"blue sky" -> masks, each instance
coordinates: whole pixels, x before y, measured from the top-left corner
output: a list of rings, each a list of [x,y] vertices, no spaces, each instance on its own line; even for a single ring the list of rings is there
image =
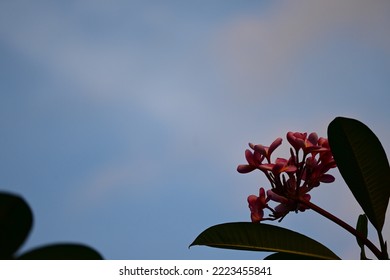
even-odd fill
[[[357,118],[367,124],[381,140],[386,151],[390,151],[389,113],[390,95],[390,4],[386,1],[100,1],[1,1],[0,6],[0,188],[24,196],[34,211],[35,225],[22,251],[47,243],[65,241],[86,243],[96,248],[108,259],[261,259],[264,254],[188,246],[201,231],[212,225],[225,222],[250,220],[246,197],[257,192],[259,186],[269,187],[261,173],[245,175],[236,173],[236,166],[245,162],[244,153],[248,142],[269,145],[276,137],[284,137],[288,131],[316,132],[325,137],[328,123],[337,116]],[[306,234],[328,246],[343,258],[359,258],[355,238],[316,214],[309,212],[289,214],[280,225]],[[322,186],[312,192],[312,201],[354,225],[361,210],[335,170],[336,182]],[[278,156],[287,156],[287,140]],[[390,239],[390,226],[386,223],[384,237]],[[371,230],[371,239],[376,240],[375,232]]]

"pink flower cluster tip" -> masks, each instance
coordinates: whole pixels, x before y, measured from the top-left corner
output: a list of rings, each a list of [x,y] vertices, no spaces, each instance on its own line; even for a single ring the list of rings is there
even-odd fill
[[[258,144],[256,145],[249,143],[251,150],[247,149],[245,153],[247,164],[239,165],[236,170],[241,173],[248,173],[256,169],[263,172],[271,184],[271,189],[266,191],[263,187],[260,188],[258,196],[254,195],[250,195],[247,199],[251,213],[251,220],[255,223],[265,220],[277,220],[281,221],[290,211],[304,211],[309,208],[302,202],[309,201],[311,197],[307,192],[323,183],[329,183],[335,180],[333,176],[327,173],[330,169],[336,167],[327,139],[320,137],[315,133],[310,134],[295,132],[287,132],[287,139],[291,146],[289,159],[277,158],[272,163],[271,156],[275,149],[282,144],[282,138],[277,138],[269,147]],[[271,200],[279,204],[273,209],[269,204]],[[264,209],[268,209],[271,213],[268,217],[264,217]]]

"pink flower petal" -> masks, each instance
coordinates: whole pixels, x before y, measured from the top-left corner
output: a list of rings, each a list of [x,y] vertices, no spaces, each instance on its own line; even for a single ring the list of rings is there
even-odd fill
[[[324,183],[331,183],[335,181],[335,177],[329,174],[324,174],[320,177],[320,181]]]
[[[254,168],[256,167],[249,165],[238,165],[237,170],[240,173],[245,174],[250,172],[256,169]]]
[[[268,152],[269,157],[275,149],[280,146],[282,142],[282,138],[277,138],[270,146]]]
[[[318,139],[318,135],[314,132],[312,133],[308,136],[308,141],[313,145],[317,145]]]
[[[265,171],[272,171],[274,166],[274,164],[261,164],[259,167],[260,170]]]
[[[248,165],[252,165],[255,166],[256,164],[253,157],[253,153],[248,149],[246,149],[245,152],[245,157],[247,161],[250,164]]]

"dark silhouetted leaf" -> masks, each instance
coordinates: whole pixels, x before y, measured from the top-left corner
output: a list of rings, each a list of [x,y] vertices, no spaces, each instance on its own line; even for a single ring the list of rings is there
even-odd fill
[[[202,232],[193,242],[190,246],[199,245],[203,245],[220,248],[256,251],[265,251],[289,253],[322,259],[340,259],[332,251],[320,243],[304,235],[287,229],[272,225],[266,224],[257,224],[246,222],[238,222],[236,223],[228,223],[216,225],[209,228]]]
[[[101,260],[102,256],[95,250],[87,246],[79,244],[54,244],[40,247],[27,252],[22,255],[18,257],[18,259],[31,260]]]
[[[368,223],[367,216],[363,214],[361,216],[360,214],[357,223],[356,230],[361,233],[362,233],[363,236],[367,238],[368,234]],[[364,246],[364,245],[360,238],[356,238],[357,242],[360,247]]]
[[[362,234],[363,236],[367,238],[368,234],[368,220],[366,215],[365,214],[361,214],[358,219],[356,227],[356,230]],[[356,238],[358,244],[361,249],[360,258],[363,260],[367,259],[365,252],[365,250],[364,243],[358,238]]]
[[[329,124],[328,131],[328,138],[331,149],[339,170],[349,188],[371,222],[378,232],[381,232],[385,219],[386,210],[388,205],[390,194],[390,169],[388,160],[384,150],[379,140],[373,132],[364,124],[356,120],[342,117],[337,117]]]
[[[15,252],[16,252],[26,239],[31,229],[33,221],[32,211],[24,199],[16,195],[0,192],[0,259],[12,259]]]

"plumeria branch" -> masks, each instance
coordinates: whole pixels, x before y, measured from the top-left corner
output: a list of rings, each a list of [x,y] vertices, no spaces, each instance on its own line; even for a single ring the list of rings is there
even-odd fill
[[[385,259],[389,259],[388,253],[387,250],[387,242],[384,241],[381,231],[378,231],[378,236],[382,252],[383,255]]]
[[[299,199],[299,202],[305,205],[310,209],[314,210],[316,212],[332,221],[340,226],[361,240],[374,254],[378,259],[387,259],[387,257],[369,240],[362,234],[354,228],[348,224],[332,214],[313,203],[309,201],[303,199]]]

